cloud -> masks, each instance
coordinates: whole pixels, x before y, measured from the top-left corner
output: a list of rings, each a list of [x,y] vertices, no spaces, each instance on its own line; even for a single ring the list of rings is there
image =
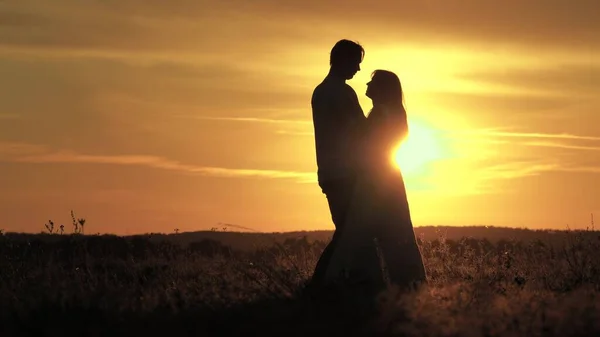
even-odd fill
[[[121,57],[143,60],[149,57],[167,59],[191,59],[201,54],[203,60],[223,60],[226,56],[239,57],[251,48],[270,50],[288,37],[272,33],[272,24],[256,17],[262,13],[254,13],[250,19],[248,13],[239,10],[235,3],[228,5],[217,2],[208,5],[203,1],[181,1],[176,7],[156,1],[125,0],[116,2],[89,1],[84,4],[66,0],[56,0],[51,3],[41,0],[32,0],[25,2],[0,2],[0,45],[5,52],[14,51],[20,53],[38,54],[47,52],[52,56]],[[289,32],[294,31],[293,27],[284,28]],[[265,37],[257,41],[256,35]],[[278,27],[278,32],[282,32],[282,27]]]
[[[407,187],[418,190],[426,190],[430,193],[439,193],[451,195],[502,193],[507,189],[506,182],[513,180],[552,173],[572,174],[583,173],[600,173],[600,162],[595,155],[584,156],[578,151],[600,151],[600,137],[587,135],[563,133],[523,132],[509,131],[515,128],[497,128],[493,129],[467,130],[438,130],[439,142],[448,145],[448,155],[446,159],[434,162],[430,173],[414,176],[407,176]],[[537,149],[532,151],[531,147],[547,148],[549,150]],[[566,151],[557,151],[562,148]]]
[[[284,179],[290,179],[299,183],[317,183],[316,174],[312,172],[286,171],[282,170],[226,168],[220,167],[192,165],[158,156],[146,155],[97,155],[83,154],[72,151],[53,151],[44,146],[22,143],[0,142],[0,161],[18,163],[41,164],[55,163],[72,164],[94,164],[136,166],[175,171],[187,174],[216,177],[233,178]],[[496,164],[498,163],[478,161],[470,167],[460,167],[459,170],[448,169],[444,166],[440,167],[445,174],[425,175],[425,181],[419,178],[407,177],[407,186],[413,190],[431,189],[432,192],[444,194],[470,194],[491,193],[494,186],[494,181],[512,179],[529,176],[560,169],[559,165],[525,161]],[[456,179],[448,179],[448,172],[453,172],[461,177]],[[465,170],[471,172],[468,177],[464,175]]]
[[[465,171],[465,176],[455,180],[467,185],[469,180],[472,186],[471,190],[477,193],[491,193],[502,192],[502,184],[499,182],[541,175],[549,172],[570,174],[577,173],[592,173],[596,174],[600,173],[600,166],[598,162],[590,161],[583,161],[578,158],[564,159],[560,159],[557,157],[543,157],[535,160],[531,159],[517,159],[502,161],[497,159],[483,160],[476,160],[471,163]],[[535,146],[563,147],[564,144],[542,144],[528,144],[526,145]],[[596,148],[591,148],[571,147],[567,145],[568,149],[594,150],[595,151],[600,150],[600,147]]]
[[[491,84],[501,85],[512,88],[517,88],[520,92],[533,90],[545,92],[553,95],[557,98],[569,98],[586,96],[591,97],[596,97],[599,89],[600,91],[600,63],[595,63],[590,55],[589,61],[578,63],[563,63],[555,64],[550,67],[533,69],[527,68],[522,69],[516,68],[497,70],[492,70],[484,72],[472,72],[455,75],[460,78],[474,81],[482,85]],[[546,100],[547,104],[552,101]]]
[[[69,148],[82,152],[108,151],[135,143],[144,144],[137,148],[126,148],[133,153],[147,151],[156,138],[147,143],[149,132],[158,129],[167,143],[176,134],[182,134],[182,127],[191,129],[192,125],[182,126],[186,121],[175,120],[174,115],[205,116],[267,117],[273,119],[300,119],[302,115],[291,107],[306,103],[308,93],[288,88],[283,77],[271,77],[272,73],[230,65],[211,63],[196,65],[173,62],[141,62],[137,64],[123,60],[57,59],[8,59],[0,56],[0,90],[5,94],[0,105],[0,111],[19,114],[19,119],[0,118],[0,133],[4,139],[26,139],[33,143],[50,143],[57,148]],[[208,132],[214,133],[220,128],[222,135],[232,134],[232,130],[224,124]],[[279,108],[279,113],[273,111],[268,114],[258,111],[265,107],[269,109]],[[278,100],[273,102],[274,95]]]
[[[542,161],[512,161],[514,162],[501,163],[494,165],[489,165],[481,168],[473,173],[474,184],[479,194],[493,194],[506,192],[506,186],[502,184],[502,181],[508,181],[541,175],[545,173],[560,171],[561,167],[558,163],[549,163]]]
[[[178,117],[197,119],[202,120],[224,121],[241,122],[251,122],[273,124],[293,124],[312,125],[312,120],[301,120],[279,119],[268,118],[252,117],[219,117],[201,116],[197,116],[183,115]]]
[[[480,195],[504,193],[507,183],[516,180],[559,170],[560,165],[540,160],[523,160],[501,161],[497,159],[489,160],[470,158],[471,159],[458,161],[452,160],[439,162],[426,170],[431,170],[429,174],[405,175],[406,184],[409,191],[416,193],[423,193],[431,195],[460,196],[471,195]]]
[[[38,147],[34,145],[29,146],[16,144],[12,144],[12,146],[6,145],[4,148],[10,150],[0,154],[10,155],[3,159],[6,161],[24,163],[40,164],[49,163],[62,163],[73,164],[77,163],[96,164],[133,165],[175,171],[192,174],[220,177],[243,177],[277,179],[292,179],[303,183],[316,181],[316,173],[306,172],[255,169],[243,169],[203,166],[199,166],[187,164],[157,156],[143,155],[92,155],[82,154],[71,151],[64,151],[28,154],[22,156],[23,148],[27,152],[38,152],[43,147]]]
[[[492,130],[485,129],[481,130],[455,131],[446,131],[445,133],[452,135],[460,136],[471,136],[494,137],[524,138],[556,139],[583,140],[600,141],[600,137],[594,136],[589,136],[577,135],[566,133],[547,133],[525,132],[516,132],[498,131]]]
[[[550,147],[568,149],[579,150],[600,151],[600,146],[586,146],[574,145],[566,144],[555,142],[525,142],[521,144],[524,145],[529,146]]]
[[[600,158],[591,152],[600,152],[600,137],[561,133],[536,133],[481,130],[467,132],[458,132],[445,134],[446,141],[456,154],[450,157],[461,158],[466,161],[475,161],[479,158],[485,158],[493,161],[498,159],[513,165],[519,165],[514,163],[522,163],[527,170],[531,168],[538,168],[551,171],[560,172],[567,167],[591,167],[600,166]],[[483,168],[494,166],[493,162],[483,162],[482,166],[473,167],[468,170],[478,171]],[[585,151],[591,154],[589,155],[580,152]],[[486,144],[494,143],[490,146]]]
[[[322,20],[346,20],[349,24],[360,25],[359,21],[365,24],[364,28],[374,24],[378,29],[383,26],[398,28],[388,30],[381,39],[393,40],[397,38],[405,41],[414,35],[427,35],[431,38],[451,43],[452,37],[459,37],[498,44],[507,43],[530,43],[534,45],[555,44],[575,45],[590,48],[592,41],[598,42],[599,36],[593,32],[600,30],[600,24],[593,13],[597,13],[600,7],[596,0],[580,0],[575,3],[570,3],[560,0],[531,0],[527,1],[513,0],[499,2],[475,0],[420,0],[382,3],[376,6],[371,3],[357,0],[346,2],[346,9],[343,15],[339,15],[339,4],[332,2],[324,2],[317,0],[307,0],[295,6],[272,0],[257,2],[256,7],[263,11],[275,12],[286,18],[303,15],[309,17],[316,17]],[[417,34],[422,31],[428,34]]]
[[[494,128],[490,129],[458,130],[432,130],[437,134],[443,137],[470,139],[478,140],[481,138],[518,138],[553,139],[578,140],[591,141],[600,141],[600,137],[594,136],[577,135],[566,133],[551,133],[529,132],[520,132],[498,131],[499,129]],[[308,136],[314,136],[314,132],[310,131],[300,131],[278,130],[277,133],[284,134]],[[488,139],[489,141],[496,142],[496,140]],[[313,122],[306,122],[307,124],[311,124]]]
[[[600,173],[600,167],[598,166],[581,166],[574,165],[570,166],[563,167],[559,170],[566,172],[590,173]]]
[[[314,136],[314,132],[310,131],[299,131],[281,130],[277,130],[276,133],[279,134],[287,135],[300,136]]]
[[[7,156],[23,155],[40,154],[44,153],[49,149],[43,145],[31,144],[23,142],[18,142],[4,141],[0,140],[0,155]]]
[[[247,50],[283,50],[294,46],[330,43],[338,37],[343,28],[347,35],[359,35],[371,41],[383,43],[412,42],[454,45],[457,40],[475,41],[496,45],[517,44],[533,46],[563,46],[589,50],[599,42],[600,24],[596,16],[600,6],[596,0],[578,0],[575,4],[560,0],[508,0],[501,3],[477,0],[419,0],[373,4],[357,0],[347,1],[341,16],[339,3],[308,0],[295,4],[273,0],[251,1],[240,0],[224,1],[200,1],[182,0],[175,6],[166,2],[133,0],[76,2],[65,0],[0,2],[0,42],[12,48],[31,48],[77,50],[100,53],[110,51],[119,53],[136,52],[169,54],[173,56],[189,53],[202,53],[211,58],[248,55]]]
[[[569,88],[565,88],[559,95],[539,92],[530,92],[536,88],[529,87],[518,93],[508,93],[495,91],[491,88],[485,92],[471,92],[467,93],[451,92],[442,92],[438,91],[427,93],[426,99],[433,101],[435,105],[454,114],[468,114],[470,118],[493,117],[497,119],[498,115],[502,114],[508,117],[515,118],[544,117],[542,118],[549,119],[565,115],[565,111],[573,111],[581,101]],[[478,78],[472,78],[473,83],[485,88],[486,78],[477,83]],[[567,98],[566,94],[574,94]],[[409,115],[411,110],[409,105]]]
[[[479,175],[485,179],[511,179],[537,175],[543,172],[554,171],[560,168],[560,165],[540,162],[529,162],[525,161],[521,162],[516,161],[516,162],[505,163],[484,167]]]
[[[587,173],[600,174],[600,167],[590,165],[590,166],[547,160],[541,160],[537,161],[529,160],[490,163],[480,162],[470,167],[462,173],[458,173],[436,177],[431,177],[427,183],[432,193],[436,193],[460,195],[496,194],[506,192],[507,183],[514,184],[514,180],[542,175],[548,173],[562,173],[566,174],[583,173]],[[410,181],[407,181],[407,186],[416,185]]]
[[[292,110],[310,99],[310,93],[298,89],[294,84],[294,78],[272,71],[264,71],[251,67],[242,67],[233,63],[179,63],[172,61],[151,62],[147,64],[133,64],[126,61],[111,61],[102,61],[70,63],[76,75],[68,79],[73,81],[90,80],[97,89],[94,94],[98,95],[97,90],[102,93],[102,100],[98,99],[95,101],[105,101],[106,96],[111,95],[121,101],[139,105],[146,109],[161,109],[163,114],[170,111],[186,111],[185,115],[194,116],[194,112],[212,113],[216,118],[232,110],[249,113],[268,110],[278,107],[281,112]],[[76,73],[83,72],[94,73],[94,76],[84,77]],[[65,64],[49,64],[53,68],[63,67]],[[274,103],[273,97],[278,98]]]

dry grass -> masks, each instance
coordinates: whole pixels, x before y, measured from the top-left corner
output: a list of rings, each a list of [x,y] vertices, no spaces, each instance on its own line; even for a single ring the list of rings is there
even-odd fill
[[[501,242],[494,244],[481,240],[447,241],[442,237],[433,241],[422,240],[421,245],[429,278],[429,286],[413,293],[401,294],[391,288],[379,297],[376,311],[360,310],[366,307],[349,296],[330,303],[316,302],[301,296],[301,290],[323,248],[323,242],[312,243],[302,239],[287,241],[271,248],[249,252],[235,252],[209,240],[185,247],[167,242],[153,243],[145,236],[125,238],[110,236],[0,234],[0,336],[117,336],[121,335],[286,336],[326,335],[375,336],[581,336],[600,334],[600,255],[600,233],[589,231],[570,233],[562,245],[539,242]]]

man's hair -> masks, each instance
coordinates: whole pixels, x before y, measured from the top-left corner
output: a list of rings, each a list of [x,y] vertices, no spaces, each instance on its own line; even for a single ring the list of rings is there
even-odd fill
[[[361,62],[364,57],[365,52],[363,47],[359,43],[345,39],[344,39],[337,42],[333,47],[330,54],[330,65],[337,63],[345,59],[354,58],[356,57],[357,60],[359,57]]]

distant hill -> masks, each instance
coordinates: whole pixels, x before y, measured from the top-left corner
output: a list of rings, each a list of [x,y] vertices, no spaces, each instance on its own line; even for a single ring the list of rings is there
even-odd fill
[[[244,250],[251,250],[260,247],[270,246],[277,242],[281,243],[287,239],[307,237],[308,241],[329,241],[333,231],[306,231],[262,233],[215,231],[207,231],[187,232],[175,234],[152,234],[152,240],[165,240],[185,245],[207,239],[218,241],[235,249]],[[458,227],[452,226],[428,226],[415,228],[415,235],[426,240],[434,240],[443,237],[450,240],[458,240],[465,238],[486,239],[494,243],[500,240],[514,240],[528,242],[539,240],[553,242],[563,242],[568,236],[568,230],[537,230],[501,227],[481,226]],[[600,232],[587,231],[585,235],[595,235],[600,236]]]
[[[248,251],[263,247],[270,247],[277,243],[282,243],[288,239],[300,239],[304,237],[310,242],[319,241],[328,242],[332,235],[333,231],[322,230],[315,231],[276,232],[272,233],[221,231],[202,231],[166,234],[162,233],[153,233],[124,236],[129,238],[140,237],[155,243],[165,241],[185,246],[195,242],[206,240],[216,241],[235,250]],[[418,237],[428,241],[444,238],[448,240],[458,241],[463,238],[486,239],[492,243],[496,243],[501,240],[513,240],[525,243],[540,240],[547,243],[562,244],[569,238],[574,239],[574,233],[581,233],[595,240],[600,238],[600,231],[535,230],[520,228],[497,227],[487,226],[429,226],[415,228],[415,233]],[[61,235],[14,233],[6,233],[7,237],[18,238],[28,240],[33,237],[45,240],[59,240]]]

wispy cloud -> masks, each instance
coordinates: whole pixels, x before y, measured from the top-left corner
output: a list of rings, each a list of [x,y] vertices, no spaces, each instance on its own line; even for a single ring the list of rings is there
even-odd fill
[[[600,173],[600,166],[581,166],[573,165],[571,166],[565,166],[560,168],[560,171],[569,172],[590,173]]]
[[[501,193],[505,192],[502,182],[539,175],[548,172],[561,170],[560,164],[541,161],[512,161],[508,162],[475,160],[470,162],[458,161],[439,162],[430,175],[410,176],[405,177],[408,190],[418,193],[429,193],[439,195],[455,196],[464,195],[479,195]]]
[[[23,155],[40,154],[44,153],[48,151],[47,147],[43,145],[25,143],[23,142],[16,142],[4,141],[0,140],[0,155],[11,157],[9,156]]]
[[[563,96],[580,99],[584,96],[596,97],[599,84],[598,79],[600,75],[600,64],[591,57],[589,59],[574,63],[565,62],[559,65],[554,64],[545,68],[539,69],[530,67],[496,70],[490,70],[478,72],[468,72],[458,76],[466,79],[475,81],[480,84],[485,84],[504,85],[515,88],[519,88],[521,91],[533,88],[557,96]]]
[[[200,116],[181,115],[177,117],[196,119],[201,120],[228,121],[237,122],[252,122],[259,123],[282,124],[299,124],[312,125],[312,121],[308,120],[303,120],[281,119],[268,118],[250,117],[222,117]]]
[[[474,194],[480,194],[501,193],[505,192],[501,184],[498,184],[499,181],[507,181],[522,178],[537,176],[551,172],[562,173],[589,173],[596,174],[600,173],[600,166],[588,165],[583,165],[575,163],[570,163],[548,160],[544,161],[514,161],[492,165],[488,164],[480,167],[479,169],[470,171],[469,177],[459,181],[466,186],[471,185],[473,187],[469,189],[465,189],[465,191],[470,191]]]
[[[582,140],[591,141],[600,141],[600,137],[596,136],[577,135],[566,133],[551,133],[529,132],[521,132],[499,131],[496,129],[479,129],[475,130],[432,130],[432,132],[444,137],[457,138],[500,138],[523,138],[546,139]],[[282,130],[278,130],[277,133],[284,134],[310,136],[315,134],[311,131],[302,131]],[[312,125],[311,120],[303,123]]]
[[[315,174],[310,172],[285,171],[279,170],[249,169],[228,168],[190,165],[158,156],[140,155],[93,155],[81,154],[69,151],[60,151],[58,152],[14,157],[12,161],[26,163],[78,163],[101,164],[128,165],[135,165],[161,169],[177,171],[194,174],[223,177],[248,177],[261,178],[284,179],[293,179],[299,182],[309,182],[315,180]]]
[[[386,40],[402,39],[420,41],[428,38],[452,44],[457,39],[528,44],[533,46],[554,45],[577,46],[589,49],[597,40],[598,21],[592,13],[597,13],[597,3],[592,0],[579,0],[576,5],[565,7],[561,1],[530,1],[506,0],[501,7],[489,2],[469,0],[454,1],[442,0],[395,2],[382,3],[377,6],[361,1],[350,1],[343,16],[336,16],[340,8],[334,3],[313,0],[304,1],[296,6],[272,0],[253,2],[238,0],[212,3],[210,7],[199,1],[184,1],[176,8],[165,3],[134,0],[126,0],[115,2],[88,2],[82,3],[64,0],[49,1],[28,1],[0,2],[0,21],[5,29],[3,44],[17,47],[23,45],[40,45],[46,47],[147,50],[151,48],[161,50],[167,49],[184,51],[196,48],[208,53],[218,47],[234,49],[242,45],[249,50],[271,50],[253,36],[262,36],[282,42],[289,42],[288,36],[292,32],[298,41],[321,41],[333,38],[333,34],[322,30],[320,22],[326,22],[328,26],[349,30],[351,34],[364,34],[374,40],[379,39],[375,33],[382,30],[387,31]],[[202,44],[190,43],[190,32],[205,33]],[[208,31],[218,24],[228,39]],[[273,20],[263,20],[266,14]],[[364,25],[356,25],[357,19]]]
[[[600,141],[600,137],[594,136],[588,136],[578,135],[566,133],[538,133],[518,132],[498,131],[486,129],[482,130],[473,130],[457,131],[453,131],[443,132],[450,135],[463,136],[501,137],[520,138],[535,138],[558,139],[581,140],[587,140]]]
[[[582,135],[566,133],[538,133],[480,130],[470,131],[442,133],[444,137],[448,137],[452,142],[462,142],[482,144],[483,143],[492,143],[509,145],[513,147],[537,147],[579,151],[600,151],[600,137],[587,135]]]
[[[0,120],[18,119],[20,118],[20,116],[16,114],[2,113],[0,113]]]
[[[546,147],[561,148],[565,149],[582,150],[596,151],[600,151],[600,146],[584,146],[567,144],[556,142],[552,142],[537,141],[533,142],[525,142],[521,144],[524,145],[531,146]]]
[[[289,135],[302,136],[314,136],[314,132],[308,131],[299,131],[281,130],[277,130],[276,133],[279,134]]]
[[[560,165],[551,163],[529,162],[522,161],[522,162],[514,161],[516,162],[505,163],[497,165],[485,167],[479,174],[482,178],[489,180],[504,179],[511,179],[537,175],[543,172],[554,171],[559,169]]]

